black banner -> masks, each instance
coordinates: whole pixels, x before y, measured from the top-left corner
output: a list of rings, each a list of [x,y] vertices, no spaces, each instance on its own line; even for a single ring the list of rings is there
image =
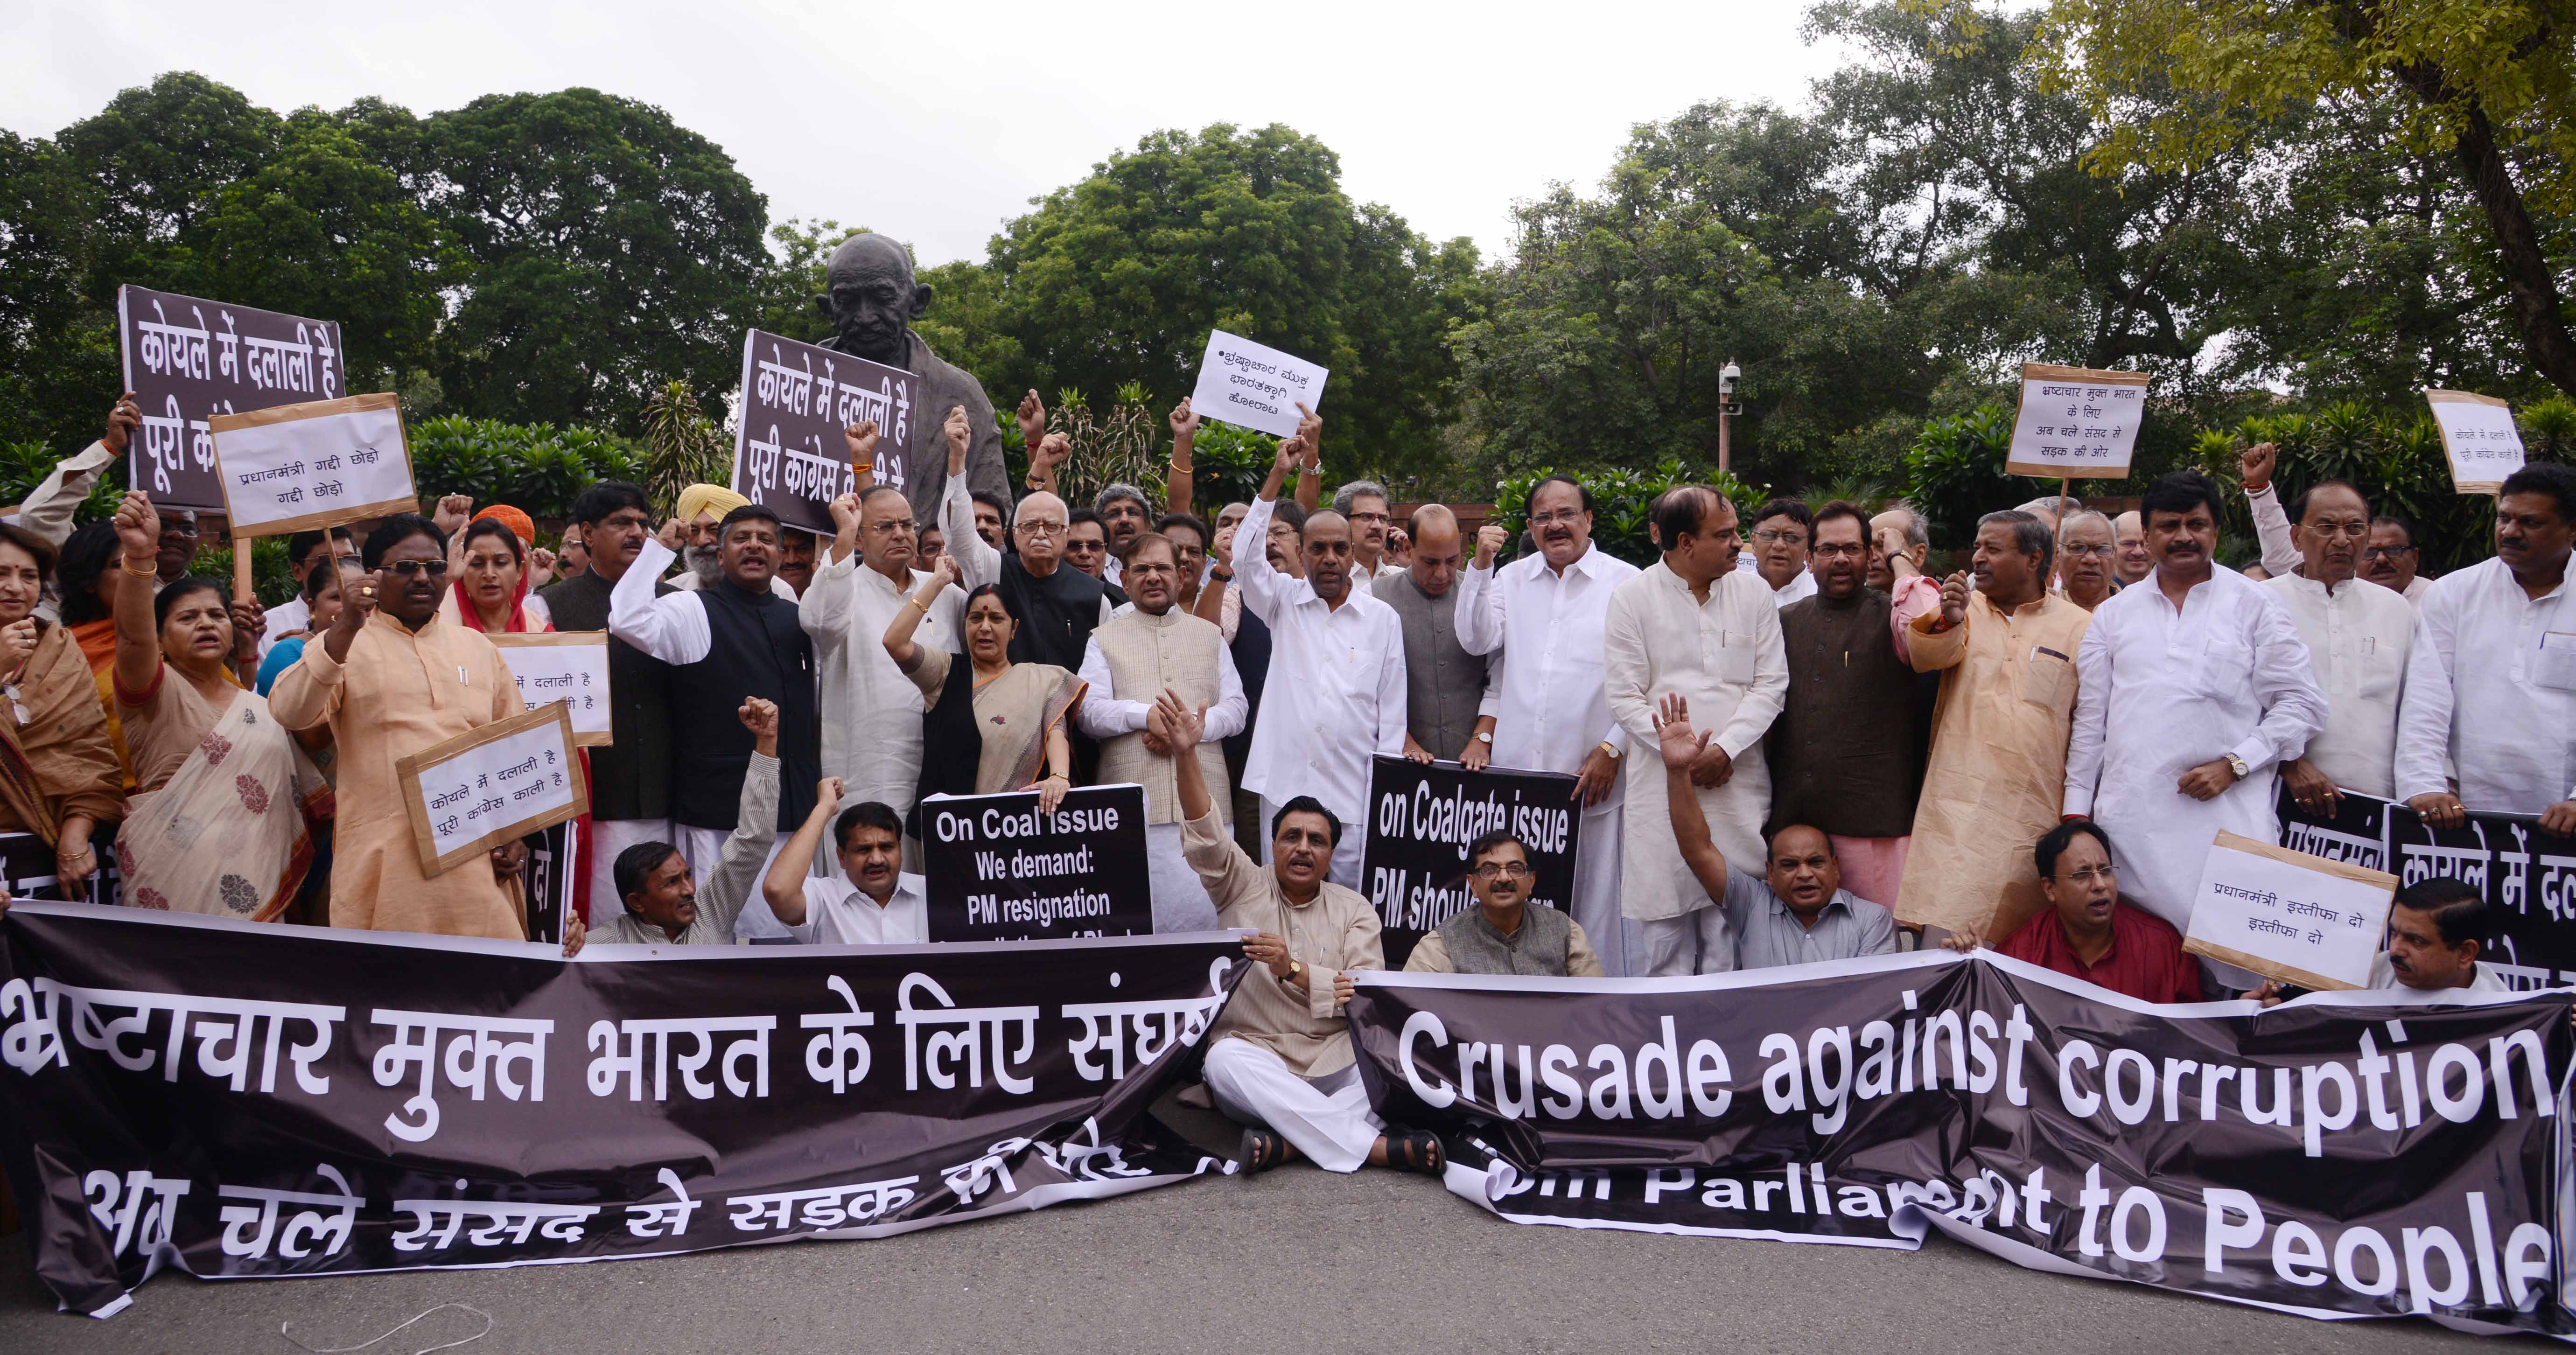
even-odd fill
[[[2513,987],[2525,990],[2576,982],[2576,839],[2543,832],[2535,817],[2471,813],[2462,828],[2441,830],[2428,824],[2408,806],[2343,791],[2341,811],[2329,817],[2301,809],[2284,786],[2278,804],[2281,845],[2396,874],[2404,887],[2434,877],[2457,877],[2480,889],[2488,902],[2491,931],[2479,956]]]
[[[916,378],[911,372],[753,329],[745,337],[737,449],[731,487],[752,501],[772,508],[786,524],[829,537],[836,529],[828,508],[833,499],[856,488],[843,430],[863,420],[874,420],[880,435],[873,468],[876,483],[911,492],[906,461],[914,422],[926,413],[916,407]],[[947,411],[930,415],[936,423]]]
[[[143,416],[129,448],[130,486],[149,491],[157,505],[223,513],[226,503],[215,465],[209,417],[347,396],[348,392],[339,324],[125,285],[118,292],[120,350],[125,384],[135,395]]]
[[[1142,786],[1123,784],[1069,790],[1053,814],[1040,813],[1036,791],[965,797],[932,797],[920,809],[929,938],[935,942],[1017,940],[1152,934],[1153,924]]]
[[[72,905],[18,903],[0,921],[0,1144],[44,1284],[70,1309],[104,1316],[164,1265],[202,1276],[296,1275],[650,1256],[800,1236],[858,1238],[1170,1183],[1215,1166],[1146,1113],[1169,1078],[1189,1068],[1228,991],[1241,943],[1232,933],[1004,946],[675,948],[593,945],[568,962],[549,946],[230,922]]]
[[[1416,763],[1399,755],[1373,757],[1362,870],[1365,890],[1379,914],[1389,968],[1400,968],[1422,935],[1475,904],[1468,890],[1466,848],[1485,832],[1508,828],[1530,845],[1534,875],[1531,903],[1571,912],[1582,817],[1573,776],[1498,768],[1471,773],[1455,762]]]
[[[2558,1191],[2571,1038],[2567,996],[2468,995],[2438,1006],[2372,993],[2320,994],[2267,1010],[2246,1002],[2156,1007],[1983,951],[1905,955],[1686,980],[1563,980],[1363,973],[1348,1014],[1371,1103],[1389,1123],[1441,1131],[1453,1146],[1449,1188],[1511,1221],[1912,1248],[1932,1228],[2028,1266],[2147,1284],[2325,1317],[2431,1315],[2453,1325],[2576,1336],[2576,1314],[2562,1307]]]

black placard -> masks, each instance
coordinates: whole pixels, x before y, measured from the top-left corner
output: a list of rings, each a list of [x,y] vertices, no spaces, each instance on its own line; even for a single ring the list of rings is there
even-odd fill
[[[1150,934],[1154,932],[1142,786],[1123,784],[1069,790],[1053,815],[1040,813],[1036,791],[966,797],[933,797],[921,806],[928,931],[932,942],[1017,940]]]
[[[143,416],[129,446],[130,486],[149,492],[157,505],[221,513],[226,507],[207,420],[216,415],[340,398],[349,394],[339,324],[127,285],[119,287],[119,338],[125,384],[135,395]]]
[[[741,406],[732,489],[778,513],[784,524],[829,536],[837,530],[828,508],[833,499],[856,488],[843,430],[865,419],[876,422],[879,433],[873,470],[877,484],[910,492],[909,452],[913,423],[924,414],[917,406],[918,379],[911,372],[753,329],[746,336],[742,371]]]
[[[1365,891],[1379,915],[1388,965],[1398,969],[1423,935],[1474,904],[1467,888],[1465,849],[1488,830],[1510,829],[1529,845],[1535,877],[1530,902],[1571,913],[1582,819],[1581,804],[1572,797],[1577,778],[1568,775],[1495,768],[1470,773],[1456,762],[1415,763],[1403,757],[1380,755],[1373,759],[1362,870]]]
[[[2281,845],[2398,875],[2401,888],[2434,877],[2457,877],[2480,889],[2488,904],[2490,931],[2479,958],[2519,989],[2576,983],[2576,839],[2543,832],[2535,817],[2470,812],[2459,829],[2434,828],[2407,806],[2344,791],[2341,809],[2332,816],[2307,812],[2283,788],[2278,805]]]

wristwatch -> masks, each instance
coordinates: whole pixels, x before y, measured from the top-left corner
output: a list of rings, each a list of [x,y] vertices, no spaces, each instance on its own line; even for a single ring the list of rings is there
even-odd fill
[[[1603,740],[1597,745],[1600,751],[1609,757],[1615,762],[1621,760],[1624,751],[1614,746],[1607,740]]]
[[[2250,777],[2250,766],[2239,756],[2230,751],[2225,755],[2224,759],[2237,779],[2242,780]]]
[[[1279,981],[1285,983],[1291,983],[1303,976],[1305,970],[1302,961],[1292,959],[1290,973]]]
[[[1474,736],[1477,742],[1490,746],[1494,742],[1490,731],[1478,730]]]

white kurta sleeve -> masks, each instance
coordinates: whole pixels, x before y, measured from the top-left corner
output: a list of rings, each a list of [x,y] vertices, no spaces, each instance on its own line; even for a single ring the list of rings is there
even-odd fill
[[[1242,732],[1248,720],[1248,701],[1231,650],[1221,644],[1217,650],[1219,670],[1219,700],[1206,713],[1202,742],[1215,742]]]
[[[1643,589],[1623,588],[1613,594],[1605,621],[1604,648],[1605,694],[1613,717],[1641,747],[1654,741],[1654,700],[1650,685],[1651,668],[1646,637],[1648,623]],[[1480,714],[1499,708],[1500,673],[1489,670],[1489,705],[1480,706]]]
[[[1760,742],[1784,706],[1789,677],[1785,654],[1785,639],[1778,622],[1776,606],[1755,608],[1754,633],[1757,657],[1754,679],[1724,730],[1720,731],[1716,740],[1733,759]],[[1646,735],[1639,737],[1639,747],[1657,746],[1650,726]]]
[[[680,591],[656,597],[653,586],[676,556],[657,540],[648,540],[612,590],[608,629],[613,635],[654,658],[670,664],[690,664],[704,659],[712,649],[712,634],[701,598],[693,591]]]
[[[2395,749],[2395,796],[2401,800],[2450,791],[2447,768],[2455,696],[2453,668],[2457,614],[2453,603],[2447,597],[2429,596],[2420,611],[2410,652]]]
[[[940,523],[949,551],[958,560],[959,584],[968,591],[1000,579],[1002,559],[1001,552],[984,541],[975,529],[973,502],[965,477],[949,477],[939,511]]]
[[[1501,566],[1479,568],[1471,565],[1459,573],[1455,586],[1457,594],[1454,617],[1455,636],[1461,648],[1470,654],[1489,655],[1502,645],[1505,632],[1505,590],[1499,578]]]
[[[2063,815],[2091,815],[2102,767],[2111,684],[2114,679],[2114,661],[2107,628],[2097,614],[2078,650],[2078,694],[2070,731],[2062,809]]]
[[[847,643],[855,595],[854,574],[861,567],[859,554],[854,551],[848,558],[829,562],[816,570],[803,597],[798,602],[798,617],[801,628],[811,637],[818,651],[835,650]]]
[[[1266,546],[1268,531],[1276,510],[1276,500],[1255,499],[1243,520],[1238,524],[1235,535],[1235,586],[1242,594],[1243,604],[1267,624],[1274,627],[1293,581],[1270,566]]]
[[[1076,713],[1076,723],[1082,732],[1093,738],[1104,740],[1144,730],[1151,705],[1123,698],[1115,690],[1110,667],[1095,636],[1088,640],[1078,674],[1089,688]]]
[[[2315,676],[2312,656],[2285,605],[2269,590],[2258,590],[2259,605],[2255,623],[2253,677],[2264,714],[2256,729],[2231,751],[2257,772],[2299,756],[2325,723],[2326,698]]]
[[[2274,577],[2289,577],[2304,559],[2292,541],[2291,526],[2276,487],[2267,485],[2263,490],[2250,492],[2246,495],[2261,549],[2261,564],[2266,572]]]
[[[1377,723],[1375,752],[1401,756],[1406,739],[1409,695],[1408,674],[1401,623],[1391,608],[1381,608],[1385,641],[1377,691]]]

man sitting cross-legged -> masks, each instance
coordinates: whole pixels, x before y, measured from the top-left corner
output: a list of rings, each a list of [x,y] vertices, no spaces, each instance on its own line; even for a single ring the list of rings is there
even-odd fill
[[[1535,877],[1526,843],[1507,830],[1493,830],[1475,840],[1467,850],[1469,890],[1478,905],[1453,917],[1420,939],[1403,966],[1407,972],[1503,974],[1567,977],[1604,977],[1604,969],[1579,923],[1555,907],[1529,905]]]

